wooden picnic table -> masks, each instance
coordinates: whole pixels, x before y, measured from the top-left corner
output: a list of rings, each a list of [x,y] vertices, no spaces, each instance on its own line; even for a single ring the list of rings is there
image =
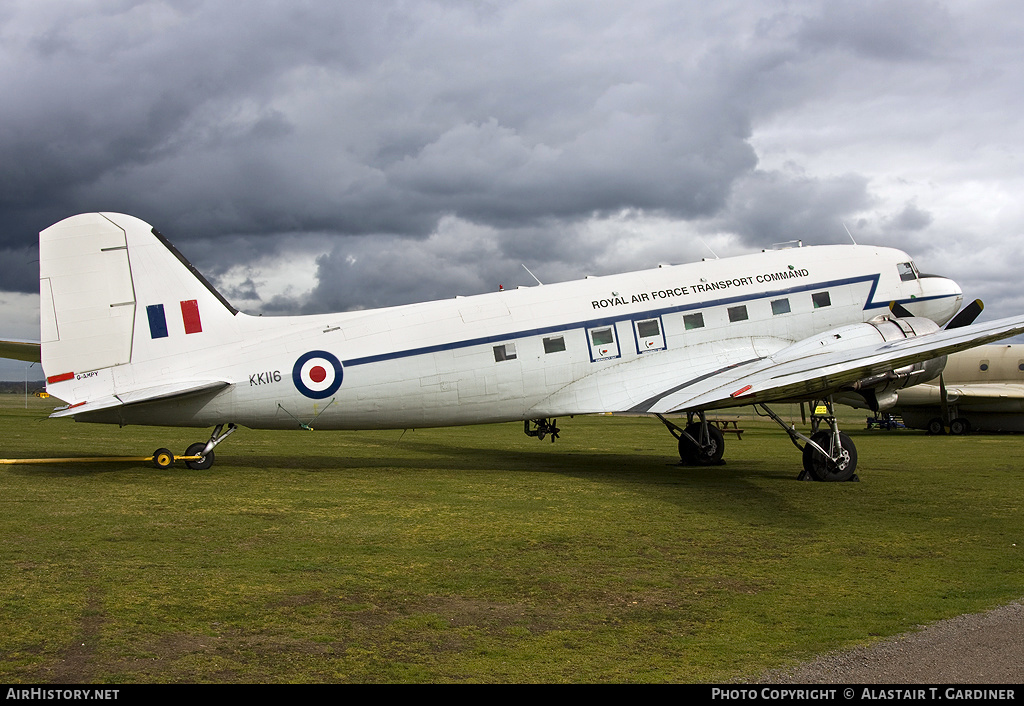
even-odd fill
[[[714,425],[724,432],[733,433],[737,435],[738,439],[742,439],[743,429],[738,428],[738,419],[708,419],[708,422]]]

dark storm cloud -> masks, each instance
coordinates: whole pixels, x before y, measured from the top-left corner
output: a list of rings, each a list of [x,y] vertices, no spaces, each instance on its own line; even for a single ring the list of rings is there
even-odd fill
[[[38,247],[31,245],[24,247],[4,248],[0,250],[0,290],[10,291],[31,292],[38,291],[39,281]]]
[[[939,187],[963,178],[1001,180],[991,166],[1015,175],[1017,39],[1015,5],[996,3],[799,1],[780,4],[640,2],[627,5],[586,2],[304,2],[237,4],[184,0],[180,2],[7,3],[0,11],[0,245],[0,290],[35,290],[32,250],[36,231],[78,211],[126,211],[155,225],[228,292],[267,313],[374,306],[492,290],[499,284],[532,283],[523,263],[546,282],[701,256],[700,238],[728,234],[729,254],[799,237],[808,243],[845,241],[844,223],[864,242],[936,243],[943,229],[976,237],[939,207]],[[283,273],[296,276],[293,290],[267,283]],[[968,178],[959,174],[961,154],[974,156]]]
[[[843,216],[861,210],[870,205],[871,199],[866,178],[853,174],[824,178],[816,178],[798,174],[757,171],[739,181],[733,190],[725,216],[709,221],[713,230],[732,232],[741,236],[745,243],[765,248],[777,243],[800,239],[808,244],[835,243],[845,234]]]
[[[896,214],[889,222],[892,228],[898,231],[906,231],[913,232],[923,230],[933,223],[933,218],[931,214],[918,207],[915,203],[912,202],[905,205],[903,209]]]
[[[748,142],[750,123],[721,78],[698,70],[653,15],[596,9],[576,18],[529,5],[505,7],[463,3],[383,4],[275,3],[232,10],[218,3],[104,3],[64,8],[24,5],[8,13],[1,29],[7,70],[1,79],[5,97],[0,136],[0,210],[5,245],[28,246],[40,228],[83,209],[128,211],[184,238],[317,231],[351,234],[386,233],[425,238],[446,213],[505,228],[637,207],[689,217],[721,209],[733,179],[757,163]]]
[[[822,3],[820,13],[810,14],[802,24],[797,36],[808,48],[827,51],[834,49],[856,53],[867,58],[888,61],[917,60],[944,57],[949,50],[955,34],[955,24],[946,6],[939,2],[889,2],[885,0],[838,0]]]
[[[331,11],[329,4],[313,13],[299,4],[245,7],[244,14],[221,3],[130,3],[63,6],[37,12],[27,6],[3,27],[5,54],[17,71],[5,72],[5,89],[16,100],[4,102],[4,150],[18,150],[17,172],[4,171],[5,185],[11,177],[21,177],[22,197],[56,189],[58,198],[70,189],[165,161],[173,166],[175,157],[231,149],[256,153],[290,128],[268,105],[283,74],[307,63],[324,63],[342,72],[359,64],[361,30],[340,43],[330,27],[340,30],[361,20],[358,8]],[[189,176],[187,165],[180,165],[184,171],[166,174],[168,182]]]

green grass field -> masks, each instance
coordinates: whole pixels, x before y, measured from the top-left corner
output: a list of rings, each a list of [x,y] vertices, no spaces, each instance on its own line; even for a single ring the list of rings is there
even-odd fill
[[[858,443],[860,483],[796,482],[800,454],[780,429],[744,413],[744,439],[727,438],[726,466],[698,469],[675,467],[675,441],[656,419],[595,417],[563,418],[557,444],[525,437],[520,424],[383,432],[238,432],[217,449],[217,464],[206,472],[119,462],[0,467],[0,682],[720,682],[749,676],[827,651],[858,645],[957,614],[987,609],[1024,596],[1023,437],[931,437],[919,432],[863,431],[863,415],[851,414],[845,428]],[[5,394],[0,397],[0,457],[150,454],[161,445],[179,452],[209,431],[110,427],[44,419],[52,403]]]

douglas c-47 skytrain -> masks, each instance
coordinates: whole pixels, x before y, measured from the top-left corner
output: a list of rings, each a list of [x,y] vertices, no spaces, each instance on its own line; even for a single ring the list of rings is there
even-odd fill
[[[804,477],[837,482],[855,477],[856,449],[830,412],[810,437],[785,424],[767,405],[778,402],[821,401],[831,410],[831,396],[857,394],[876,411],[895,404],[898,389],[937,377],[947,354],[1024,332],[1024,315],[976,325],[980,301],[963,308],[961,288],[948,278],[920,274],[908,254],[891,248],[851,245],[803,247],[376,310],[293,317],[252,317],[235,310],[156,229],[136,218],[116,213],[89,213],[65,219],[40,233],[40,344],[0,343],[0,355],[42,362],[49,394],[68,403],[50,415],[97,423],[213,427],[210,439],[193,444],[183,455],[189,468],[209,468],[215,447],[240,425],[256,428],[385,429],[523,421],[526,434],[542,438],[557,435],[556,419],[567,415],[618,412],[658,416],[676,438],[684,464],[719,464],[724,450],[723,434],[705,418],[708,410],[754,404],[779,423],[802,453]],[[158,466],[171,465],[175,456],[163,448],[153,456]]]

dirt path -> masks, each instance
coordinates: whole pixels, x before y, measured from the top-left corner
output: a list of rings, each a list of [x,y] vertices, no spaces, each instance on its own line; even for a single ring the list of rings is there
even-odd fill
[[[939,622],[868,647],[827,655],[794,668],[769,672],[753,679],[748,683],[867,684],[902,683],[1004,684],[1024,684],[1024,599],[985,613],[960,616]]]

